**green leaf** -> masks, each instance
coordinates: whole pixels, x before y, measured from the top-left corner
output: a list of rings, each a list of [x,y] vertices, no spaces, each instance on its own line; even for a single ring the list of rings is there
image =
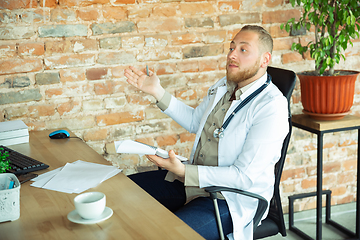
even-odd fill
[[[347,42],[346,41],[342,43],[341,46],[345,51],[347,47]]]
[[[345,57],[342,53],[341,56],[345,62],[346,58]]]
[[[340,43],[344,42],[345,40],[345,36],[344,35],[340,35],[338,39]]]
[[[328,66],[325,65],[325,64],[321,67],[320,72],[321,76],[325,71]]]
[[[286,29],[284,29],[288,32],[290,32],[290,25],[286,25]]]
[[[312,24],[308,23],[306,24],[306,28],[309,32],[310,31],[311,25]]]
[[[339,55],[336,55],[335,57],[336,63],[339,63],[340,62],[340,58]]]
[[[328,64],[328,66],[331,62],[332,60],[329,56],[326,60],[326,64]]]
[[[351,15],[351,25],[354,25],[356,22],[356,17],[353,15]]]
[[[351,17],[349,15],[346,19],[346,24],[350,25],[351,23]]]

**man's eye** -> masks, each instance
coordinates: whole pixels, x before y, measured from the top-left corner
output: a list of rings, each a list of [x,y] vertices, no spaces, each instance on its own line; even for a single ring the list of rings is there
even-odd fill
[[[242,47],[241,52],[246,52],[246,49],[243,49]]]
[[[235,49],[233,48],[229,48],[229,51],[233,51]]]

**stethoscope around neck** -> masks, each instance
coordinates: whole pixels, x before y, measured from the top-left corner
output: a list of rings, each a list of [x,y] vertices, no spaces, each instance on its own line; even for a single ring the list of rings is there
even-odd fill
[[[232,119],[239,110],[241,109],[248,103],[253,99],[270,84],[271,80],[271,77],[268,73],[267,77],[267,81],[255,91],[246,98],[240,103],[239,104],[226,120],[220,128],[215,129],[213,134],[214,138],[220,138],[224,137],[224,132],[227,127]]]

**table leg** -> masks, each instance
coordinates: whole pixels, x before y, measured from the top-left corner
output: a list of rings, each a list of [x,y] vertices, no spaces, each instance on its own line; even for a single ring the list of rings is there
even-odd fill
[[[357,156],[357,185],[356,210],[356,238],[359,239],[360,239],[360,180],[359,173],[360,175],[360,162],[359,164],[360,156],[360,129],[358,129],[358,137]]]
[[[326,223],[327,223],[344,233],[349,236],[354,240],[359,240],[360,238],[360,203],[359,196],[360,198],[360,193],[359,188],[360,190],[359,174],[357,174],[357,179],[356,208],[356,231],[354,232],[350,230],[342,225],[331,219],[330,212],[327,214]],[[358,142],[357,149],[358,147],[357,154],[357,159],[358,163],[357,168],[357,173],[360,173],[360,167],[359,163],[360,157],[360,129],[358,129]]]
[[[317,240],[321,240],[322,238],[322,187],[323,159],[323,133],[319,133],[318,135],[318,139],[317,148],[318,146],[317,153],[317,194],[316,201],[317,199],[316,206],[316,238]]]

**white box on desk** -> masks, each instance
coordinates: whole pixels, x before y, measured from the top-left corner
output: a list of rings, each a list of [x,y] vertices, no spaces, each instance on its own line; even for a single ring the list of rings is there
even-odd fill
[[[17,220],[20,216],[20,183],[18,179],[14,174],[10,173],[0,173],[0,222],[11,221]],[[9,184],[10,180],[15,181],[13,189],[9,189]]]
[[[8,139],[0,139],[0,145],[6,146],[19,144],[24,143],[30,142],[29,141],[29,135],[26,135],[26,136],[10,138]]]
[[[0,145],[9,146],[7,145],[12,145],[29,142],[29,133],[27,125],[22,121],[20,120],[16,120],[14,121],[0,122]]]

